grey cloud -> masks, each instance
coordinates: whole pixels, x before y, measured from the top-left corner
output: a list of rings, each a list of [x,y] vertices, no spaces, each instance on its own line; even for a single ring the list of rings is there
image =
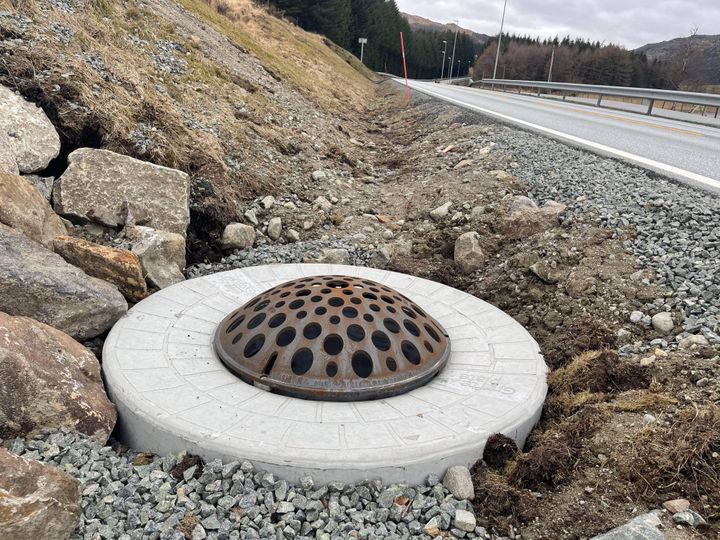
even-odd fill
[[[544,37],[569,35],[607,43],[614,43],[632,48],[651,42],[662,41],[687,35],[692,27],[698,26],[701,34],[720,34],[720,0],[594,0],[509,0],[505,27],[508,32]],[[395,0],[402,11],[443,22],[458,20],[462,26],[475,31],[492,35],[498,33],[502,9],[502,0],[456,0],[452,1],[408,0]]]

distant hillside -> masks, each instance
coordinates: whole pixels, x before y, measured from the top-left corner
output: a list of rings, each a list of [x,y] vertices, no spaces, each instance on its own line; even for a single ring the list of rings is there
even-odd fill
[[[484,34],[478,33],[471,30],[460,27],[453,23],[440,23],[420,16],[402,13],[410,25],[413,30],[427,30],[441,32],[445,32],[449,31],[453,32],[457,31],[470,37],[475,44],[479,45],[483,45],[488,41],[489,36]]]
[[[720,35],[698,35],[692,37],[678,38],[667,41],[645,45],[637,49],[638,52],[644,52],[650,60],[658,60],[668,63],[682,63],[684,57],[688,55],[687,82],[703,84],[720,84]]]

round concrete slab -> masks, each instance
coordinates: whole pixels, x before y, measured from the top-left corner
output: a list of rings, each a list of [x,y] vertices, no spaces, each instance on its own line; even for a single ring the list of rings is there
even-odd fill
[[[417,277],[369,268],[318,264],[291,264],[255,267],[216,274],[184,282],[158,292],[135,306],[114,327],[104,345],[103,369],[109,394],[118,409],[120,437],[135,449],[163,454],[187,450],[208,459],[247,460],[292,482],[309,473],[318,482],[337,480],[350,482],[380,477],[384,482],[422,483],[430,472],[442,475],[450,465],[472,465],[481,455],[487,437],[500,431],[522,444],[539,417],[546,393],[546,367],[535,340],[515,320],[495,307],[461,291]],[[343,403],[310,401],[276,395],[242,382],[227,370],[216,355],[212,344],[216,328],[226,315],[261,292],[293,278],[334,274],[368,278],[399,290],[438,320],[449,333],[452,351],[446,368],[428,384],[399,396],[373,401]]]

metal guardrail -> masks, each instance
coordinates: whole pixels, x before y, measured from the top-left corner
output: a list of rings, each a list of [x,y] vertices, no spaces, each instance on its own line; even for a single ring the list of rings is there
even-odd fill
[[[716,109],[715,115],[716,119],[720,108],[720,95],[713,94],[656,89],[568,83],[497,79],[484,79],[480,81],[475,81],[470,85],[475,87],[489,85],[496,85],[506,87],[529,88],[538,89],[538,96],[543,89],[550,90],[555,90],[563,92],[563,101],[569,93],[598,94],[597,106],[601,106],[603,96],[633,97],[648,100],[648,108],[646,114],[650,115],[656,101],[661,101],[708,106]]]

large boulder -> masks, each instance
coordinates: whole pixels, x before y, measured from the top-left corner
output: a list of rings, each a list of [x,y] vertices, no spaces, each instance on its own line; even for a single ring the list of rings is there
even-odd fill
[[[17,175],[19,174],[19,170],[16,159],[14,150],[12,146],[9,138],[4,131],[0,130],[0,172]]]
[[[56,183],[53,194],[55,208],[58,213],[97,222],[114,227],[130,223],[142,224],[156,229],[185,235],[189,222],[189,178],[186,173],[104,150],[83,148],[69,154],[69,166]]]
[[[0,438],[31,437],[49,429],[55,430],[66,427],[86,434],[105,444],[116,422],[116,410],[105,393],[98,360],[92,352],[59,330],[26,317],[16,317],[0,312]]]
[[[25,100],[8,88],[0,86],[0,130],[8,137],[10,145],[14,152],[16,163],[20,173],[31,173],[45,169],[53,158],[58,156],[61,147],[59,135],[41,108]]]
[[[17,540],[24,539],[53,540],[65,540],[71,536],[80,519],[81,509],[80,505],[81,493],[80,483],[75,479],[54,466],[21,458],[0,447],[0,538]]]
[[[148,296],[147,288],[139,257],[130,251],[103,246],[83,239],[66,236],[60,236],[54,239],[54,250],[69,263],[81,269],[87,274],[103,280],[115,285],[126,298],[133,302],[138,302]]]
[[[545,231],[557,226],[560,215],[566,210],[565,205],[552,201],[547,201],[542,207],[538,207],[532,200],[523,196],[518,196],[510,200],[506,210],[494,226],[497,232],[511,239],[525,238]]]
[[[50,325],[80,340],[94,337],[109,329],[127,310],[127,303],[116,287],[99,279],[89,276],[77,268],[69,264],[58,255],[31,240],[20,232],[0,224],[0,310],[10,314],[27,316]]]
[[[185,238],[181,235],[164,231],[159,231],[148,227],[138,226],[127,226],[124,231],[126,237],[132,244],[132,250],[140,259],[144,273],[148,282],[152,285],[160,289],[168,287],[185,279],[183,272],[185,268]]]
[[[33,240],[42,244],[47,247],[51,247],[55,236],[67,234],[66,228],[63,222],[54,212],[42,194],[29,182],[23,178],[9,174],[0,173],[0,223],[19,230]]]

